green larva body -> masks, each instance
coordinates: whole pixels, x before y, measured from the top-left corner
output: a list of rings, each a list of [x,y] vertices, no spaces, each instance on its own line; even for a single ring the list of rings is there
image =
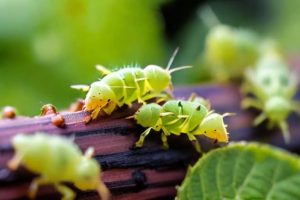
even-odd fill
[[[120,107],[125,104],[130,106],[133,102],[137,100],[141,103],[144,103],[144,101],[154,97],[158,97],[165,96],[161,93],[165,90],[171,85],[171,77],[169,71],[158,66],[150,65],[143,69],[136,67],[132,67],[124,68],[114,72],[109,73],[103,78],[99,81],[93,83],[90,88],[86,96],[85,101],[85,110],[92,112],[92,118],[96,118],[100,113],[100,111],[105,111],[103,112],[109,115],[114,111],[117,106]]]
[[[224,25],[217,25],[216,27],[212,28],[208,35],[206,39],[205,51],[205,55],[208,63],[212,70],[212,75],[219,81],[227,81],[231,79],[241,78],[242,77],[246,67],[253,65],[256,61],[258,57],[259,53],[259,42],[258,38],[255,33],[249,30],[243,29],[236,29],[232,27]]]
[[[295,110],[299,110],[298,103],[292,99],[296,92],[297,86],[296,80],[294,76],[289,72],[288,66],[284,60],[277,51],[273,50],[267,50],[257,64],[255,68],[248,70],[246,74],[246,82],[244,86],[245,93],[250,93],[254,95],[253,99],[249,97],[242,102],[242,107],[255,107],[262,110],[261,116],[257,117],[254,123],[257,125],[266,119],[268,119],[270,127],[276,126],[281,128],[284,134],[285,141],[287,142],[290,140],[289,133],[287,125],[286,120],[291,111]]]
[[[150,133],[151,129],[158,131],[162,131],[161,136],[164,146],[164,147],[168,147],[167,141],[166,137],[172,134],[177,135],[186,134],[191,141],[196,141],[196,135],[202,135],[202,134],[219,142],[228,142],[228,134],[223,119],[224,115],[220,115],[211,111],[209,112],[207,108],[202,104],[196,101],[170,100],[161,106],[155,103],[144,105],[139,109],[135,115],[137,123],[146,128],[147,128],[145,132],[141,134],[139,141],[136,144],[137,148],[143,146],[144,138]]]
[[[69,139],[57,136],[53,136],[41,133],[37,133],[33,135],[28,135],[20,134],[15,136],[12,140],[12,144],[15,150],[15,156],[9,163],[9,167],[13,169],[17,168],[20,163],[30,171],[31,171],[40,175],[41,176],[33,181],[30,192],[31,197],[34,197],[37,190],[38,185],[43,184],[52,184],[66,197],[68,196],[72,199],[74,195],[71,190],[60,184],[63,182],[71,182],[77,187],[82,190],[98,190],[103,199],[108,199],[108,191],[102,182],[100,176],[100,167],[96,161],[91,158],[93,152],[90,148],[84,156],[78,147]],[[63,193],[61,190],[68,191]]]

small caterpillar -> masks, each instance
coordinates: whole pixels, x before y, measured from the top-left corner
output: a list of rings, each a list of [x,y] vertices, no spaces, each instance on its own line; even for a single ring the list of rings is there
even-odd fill
[[[270,46],[269,49],[265,48],[262,56],[255,68],[246,70],[246,80],[243,86],[244,92],[254,95],[254,97],[246,97],[242,102],[242,108],[255,107],[263,112],[254,120],[254,125],[257,125],[268,119],[268,126],[271,128],[275,126],[279,127],[283,134],[284,139],[287,144],[290,140],[290,134],[288,129],[288,125],[286,121],[289,114],[293,111],[299,111],[299,103],[293,100],[292,99],[296,92],[297,86],[297,82],[295,76],[290,73],[287,65],[278,50]]]
[[[204,134],[205,136],[213,139],[217,142],[228,142],[228,133],[226,129],[226,126],[223,121],[224,117],[230,115],[227,113],[221,115],[208,110],[200,101],[204,101],[201,99],[196,99],[195,101],[193,97],[187,101],[179,100],[168,100],[165,104],[161,106],[155,103],[144,105],[137,111],[134,117],[138,124],[142,126],[147,128],[141,135],[139,139],[136,143],[136,147],[142,147],[144,142],[145,137],[149,134],[151,130],[157,131],[161,131],[161,139],[165,148],[168,148],[167,137],[172,134],[176,135],[185,134],[187,135],[190,141],[195,141],[194,145],[195,145],[197,151],[200,152],[202,151],[198,142],[195,136]]]
[[[29,198],[35,198],[39,186],[46,184],[53,184],[56,189],[63,195],[63,199],[75,199],[75,193],[61,182],[71,182],[78,188],[82,190],[97,190],[103,200],[108,200],[110,195],[108,190],[100,178],[100,167],[96,161],[92,157],[94,149],[89,147],[83,156],[78,147],[70,140],[62,137],[44,134],[45,133],[37,133],[33,135],[18,134],[11,140],[16,153],[12,160],[9,161],[8,166],[11,170],[16,170],[20,164],[24,165],[28,170],[41,175],[32,181],[29,190]]]
[[[246,67],[250,66],[256,63],[259,55],[259,45],[260,39],[254,31],[248,29],[242,28],[236,28],[228,25],[222,24],[218,17],[214,12],[210,6],[204,6],[200,12],[200,16],[205,25],[210,29],[205,41],[204,63],[203,61],[204,66],[203,70],[210,72],[211,78],[215,78],[218,81],[225,81],[242,78]]]
[[[91,112],[92,119],[95,119],[100,113],[102,110],[105,114],[109,115],[118,107],[125,105],[131,105],[134,101],[138,100],[139,103],[145,103],[146,100],[156,97],[166,98],[168,96],[161,92],[172,87],[171,78],[171,73],[175,71],[190,68],[190,66],[185,66],[172,69],[169,69],[178,50],[176,50],[170,60],[166,69],[164,69],[156,65],[147,65],[144,69],[137,67],[128,67],[112,72],[102,66],[97,66],[97,69],[106,75],[99,81],[92,83],[90,87],[77,85],[72,87],[76,89],[82,89],[88,92],[85,99],[85,110]]]
[[[205,55],[208,63],[212,71],[212,75],[216,78],[221,81],[228,81],[229,79],[233,79],[242,78],[245,68],[254,64],[257,60],[259,53],[259,40],[255,33],[250,30],[242,29],[235,29],[232,27],[224,25],[217,25],[211,29],[206,39],[205,48]]]

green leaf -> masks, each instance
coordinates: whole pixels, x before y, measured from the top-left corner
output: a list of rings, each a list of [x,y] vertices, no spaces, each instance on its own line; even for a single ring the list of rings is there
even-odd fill
[[[203,200],[201,199],[210,200],[251,200],[256,199],[277,200],[295,200],[300,199],[300,160],[298,156],[289,153],[283,150],[273,147],[256,143],[234,143],[226,147],[211,151],[198,161],[194,166],[189,169],[185,179],[182,184],[178,189],[177,200]]]

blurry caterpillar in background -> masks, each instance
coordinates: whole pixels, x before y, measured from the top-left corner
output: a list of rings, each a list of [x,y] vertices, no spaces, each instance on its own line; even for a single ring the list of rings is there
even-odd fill
[[[258,38],[255,33],[250,30],[244,29],[239,29],[224,25],[217,25],[211,29],[206,39],[205,48],[205,59],[207,60],[212,76],[219,81],[227,81],[231,79],[241,79],[243,75],[246,68],[256,63],[259,55],[259,42]]]
[[[61,182],[71,182],[78,188],[82,190],[97,190],[102,200],[108,200],[110,196],[109,191],[101,179],[100,174],[100,167],[96,160],[92,159],[94,148],[89,148],[87,149],[84,155],[83,155],[78,147],[69,139],[62,137],[52,135],[48,135],[44,133],[38,133],[31,135],[17,134],[12,140],[12,144],[15,150],[15,155],[12,160],[9,161],[8,165],[10,169],[15,170],[19,167],[20,164],[24,166],[29,170],[40,175],[39,177],[34,179],[31,184],[29,190],[29,198],[35,198],[39,185],[51,184],[63,195],[63,199],[75,199],[75,193]]]
[[[137,111],[134,117],[138,124],[147,128],[141,135],[139,139],[136,143],[136,147],[142,147],[144,142],[145,137],[149,134],[152,129],[155,131],[161,131],[161,139],[165,148],[168,148],[167,137],[173,134],[175,135],[186,134],[190,141],[194,141],[194,146],[198,152],[202,152],[200,145],[195,136],[204,134],[205,136],[215,140],[215,142],[228,142],[228,133],[226,129],[226,126],[223,121],[224,117],[230,115],[227,113],[221,115],[208,110],[207,106],[208,104],[199,98],[195,98],[192,96],[188,101],[180,100],[169,100],[161,106],[155,103],[144,105]]]
[[[109,115],[118,107],[125,105],[130,105],[136,100],[140,103],[145,103],[145,101],[155,97],[160,98],[167,99],[168,95],[161,92],[172,87],[171,77],[171,73],[183,69],[190,68],[190,66],[186,66],[175,68],[170,70],[171,65],[177,52],[177,49],[172,56],[168,64],[166,70],[156,65],[148,65],[143,69],[139,67],[126,67],[117,71],[112,72],[101,66],[97,66],[97,69],[105,75],[102,79],[91,84],[91,86],[86,86],[76,85],[71,87],[78,89],[82,89],[88,92],[85,99],[85,110],[91,112],[92,119],[95,119],[99,115],[101,111]]]
[[[205,25],[209,28],[209,32],[205,40],[205,48],[203,57],[201,60],[201,65],[203,65],[203,70],[208,72],[213,79],[224,82],[234,79],[242,79],[246,67],[255,64],[259,56],[259,45],[260,39],[254,31],[248,29],[242,28],[236,28],[228,25],[222,24],[209,5],[203,7],[199,13],[201,18]]]
[[[296,78],[289,70],[287,64],[282,57],[281,54],[273,42],[268,41],[262,52],[262,56],[254,68],[251,68],[246,71],[246,80],[242,90],[255,96],[253,97],[246,97],[242,102],[242,108],[255,107],[263,112],[255,119],[254,124],[257,125],[268,119],[269,127],[271,128],[275,126],[279,127],[282,132],[286,143],[290,142],[290,134],[288,129],[287,118],[292,111],[299,111],[300,107],[299,103],[292,99],[296,93],[297,87],[297,82]]]

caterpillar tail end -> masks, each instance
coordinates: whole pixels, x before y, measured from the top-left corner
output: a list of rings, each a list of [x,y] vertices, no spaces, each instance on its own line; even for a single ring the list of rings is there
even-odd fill
[[[193,142],[192,140],[192,143],[194,147],[197,152],[197,153],[202,154],[204,154],[204,152],[198,140],[194,140]]]
[[[145,130],[140,136],[139,140],[135,143],[135,147],[137,148],[141,148],[143,146],[144,142],[144,141],[146,137],[150,132],[152,128],[149,128]]]
[[[99,185],[98,183],[97,191],[99,195],[101,198],[101,200],[109,200],[111,199],[111,195],[108,189],[105,184],[101,181],[100,181]]]
[[[256,126],[257,126],[267,119],[266,115],[263,113],[262,113],[254,119],[253,125]]]

